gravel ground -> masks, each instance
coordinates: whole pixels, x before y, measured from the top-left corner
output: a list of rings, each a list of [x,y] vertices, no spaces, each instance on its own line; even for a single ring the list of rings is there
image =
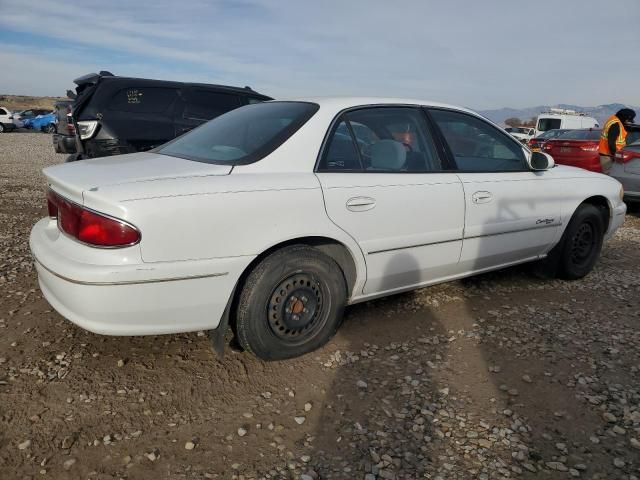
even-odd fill
[[[516,268],[352,307],[338,336],[320,351],[292,361],[265,364],[245,354],[230,352],[223,362],[216,358],[202,333],[152,337],[108,338],[83,331],[53,312],[39,292],[27,245],[30,226],[45,213],[42,167],[63,161],[64,156],[54,154],[48,134],[0,134],[0,478],[141,479],[366,479],[630,479],[640,478],[640,218],[631,214],[616,237],[608,243],[593,274],[578,282],[544,281],[532,278],[525,268]]]

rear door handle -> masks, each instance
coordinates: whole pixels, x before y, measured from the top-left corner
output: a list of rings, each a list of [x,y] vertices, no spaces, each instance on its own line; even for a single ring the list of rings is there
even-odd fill
[[[491,193],[487,191],[478,191],[480,192],[475,192],[472,196],[472,201],[477,204],[486,203],[490,202],[493,198]]]
[[[358,212],[367,211],[372,209],[375,207],[376,203],[375,199],[368,197],[354,197],[347,200],[346,204],[346,208],[351,211]]]

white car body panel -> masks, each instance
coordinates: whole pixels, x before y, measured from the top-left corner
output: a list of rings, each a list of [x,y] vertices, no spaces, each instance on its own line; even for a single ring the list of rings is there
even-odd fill
[[[444,278],[456,273],[461,248],[464,218],[464,196],[459,178],[453,173],[430,174],[358,173],[347,174],[318,173],[323,189],[328,217],[357,241],[367,258],[367,280],[364,293],[369,294],[420,284],[426,280]],[[446,210],[440,207],[447,204]]]
[[[619,197],[620,184],[609,177],[570,167],[558,167],[542,172],[467,173],[314,173],[314,167],[329,127],[342,110],[356,106],[385,104],[442,106],[477,115],[467,110],[423,101],[365,98],[307,99],[321,106],[314,116],[280,147],[256,163],[235,166],[207,164],[154,153],[140,153],[53,166],[44,171],[51,189],[75,202],[133,224],[141,233],[141,243],[126,248],[106,249],[88,247],[61,233],[53,219],[45,218],[34,226],[30,240],[43,293],[56,310],[84,328],[99,333],[115,335],[159,334],[216,328],[240,278],[260,255],[276,246],[310,236],[332,239],[345,247],[356,269],[348,303],[352,303],[543,257],[560,238],[574,210],[586,199],[597,194],[606,198],[612,215],[606,236],[611,236],[624,220],[625,207]],[[489,202],[477,194],[489,192]]]

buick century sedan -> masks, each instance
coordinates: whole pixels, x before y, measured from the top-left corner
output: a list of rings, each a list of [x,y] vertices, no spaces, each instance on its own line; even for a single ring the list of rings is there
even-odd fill
[[[217,118],[153,151],[46,167],[48,214],[32,230],[30,242],[43,295],[62,316],[92,332],[110,335],[148,335],[207,330],[219,341],[230,327],[242,348],[266,360],[284,359],[315,350],[330,339],[340,325],[344,306],[526,262],[536,262],[541,271],[567,279],[583,278],[594,266],[604,242],[623,223],[626,210],[619,181],[574,167],[555,166],[552,156],[533,152],[498,127],[472,111],[448,105],[404,99],[326,98],[295,101],[275,101],[245,106]]]

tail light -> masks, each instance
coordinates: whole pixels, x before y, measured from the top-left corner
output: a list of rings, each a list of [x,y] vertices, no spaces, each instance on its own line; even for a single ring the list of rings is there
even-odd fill
[[[57,218],[58,228],[70,236],[88,245],[100,247],[122,247],[134,245],[140,241],[140,232],[133,226],[123,221],[88,209],[64,198],[49,189],[47,196],[48,211],[50,217]]]
[[[543,144],[542,148],[545,150],[552,150],[554,144],[547,142]]]
[[[626,150],[621,150],[623,151],[619,151],[615,154],[615,158],[616,162],[621,163],[627,163],[632,160],[635,159],[640,159],[640,153],[633,152]]]
[[[595,152],[599,150],[599,145],[596,143],[592,144],[590,144],[582,145],[580,148],[581,150],[591,152]]]

